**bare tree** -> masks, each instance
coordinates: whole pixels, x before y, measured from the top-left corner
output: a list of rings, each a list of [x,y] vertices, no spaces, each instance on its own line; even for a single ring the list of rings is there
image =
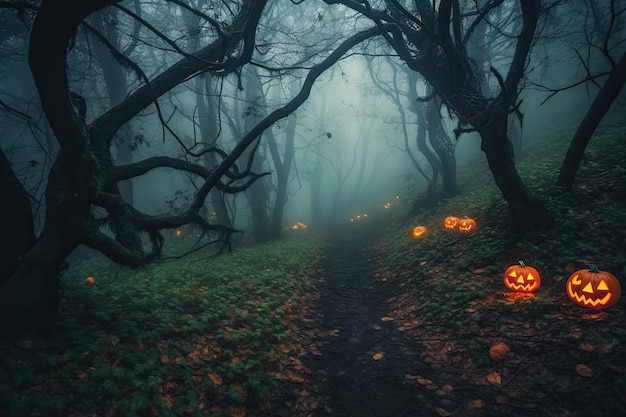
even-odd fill
[[[619,35],[626,31],[626,7],[614,0],[610,0],[602,2],[585,2],[583,8],[586,17],[584,21],[584,42],[576,53],[582,65],[587,70],[582,82],[595,84],[599,89],[595,98],[574,135],[560,169],[557,183],[568,187],[573,185],[577,171],[582,160],[586,146],[605,115],[624,87],[626,80],[626,49],[624,45],[624,37]],[[600,86],[597,81],[600,77],[605,78],[604,84]],[[551,90],[553,95],[564,89]],[[599,65],[594,65],[594,61],[604,61]]]
[[[548,227],[553,224],[553,218],[543,202],[524,184],[515,167],[512,147],[508,134],[509,114],[517,110],[520,82],[524,75],[529,53],[534,40],[541,11],[541,2],[537,0],[514,2],[495,0],[483,4],[478,2],[466,3],[463,11],[458,0],[446,0],[436,3],[425,0],[415,0],[410,7],[397,0],[389,0],[385,2],[386,9],[376,9],[369,1],[353,1],[325,0],[329,4],[341,3],[368,19],[382,31],[382,36],[409,68],[419,73],[426,79],[442,102],[451,109],[459,120],[458,134],[477,130],[482,139],[481,145],[497,185],[508,204],[514,228],[519,232]],[[492,95],[485,95],[481,87],[482,67],[478,68],[473,57],[469,55],[467,46],[478,24],[486,18],[492,10],[507,6],[508,20],[520,21],[519,28],[512,37],[513,53],[506,67],[497,68],[492,65],[489,69],[498,81],[498,87]]]
[[[162,230],[192,223],[206,233],[222,233],[225,240],[233,230],[229,226],[209,223],[200,213],[207,196],[215,187],[226,192],[242,191],[258,178],[245,159],[239,168],[237,161],[270,125],[292,113],[306,100],[316,79],[354,46],[380,33],[378,28],[365,30],[354,34],[323,55],[316,63],[308,68],[301,89],[288,100],[250,128],[228,152],[209,145],[191,148],[172,129],[158,102],[160,97],[185,84],[189,79],[206,72],[222,77],[239,73],[239,69],[249,62],[255,50],[257,30],[267,2],[262,0],[216,3],[220,8],[208,14],[177,0],[168,1],[202,17],[203,43],[196,51],[188,51],[148,20],[113,0],[86,2],[75,0],[60,3],[50,0],[39,6],[28,3],[0,2],[0,8],[28,8],[36,12],[30,36],[29,63],[44,113],[60,147],[47,178],[45,222],[32,247],[17,255],[17,266],[7,274],[0,296],[0,312],[3,332],[49,330],[57,304],[57,276],[68,254],[81,244],[99,251],[119,264],[137,267],[161,256],[164,240]],[[78,31],[87,30],[109,49],[111,53],[131,71],[138,75],[140,81],[122,101],[91,120],[90,98],[79,94],[69,80],[69,55]],[[145,174],[156,168],[174,169],[204,178],[192,199],[181,212],[161,215],[150,215],[137,210],[120,195],[118,183]],[[103,36],[84,21],[90,14],[109,7],[115,7],[132,21],[138,21],[150,38],[142,50],[146,54],[153,42],[160,42],[179,59],[170,57],[166,66],[157,69],[149,78],[136,62],[126,58]],[[162,123],[164,135],[177,143],[184,151],[184,158],[157,156],[123,165],[116,165],[112,153],[112,143],[119,129],[150,106],[154,106]],[[186,158],[200,158],[207,153],[216,153],[220,163],[211,169]],[[13,204],[24,193],[7,194]],[[108,223],[111,233],[104,232],[100,227]],[[151,247],[144,250],[144,239]]]

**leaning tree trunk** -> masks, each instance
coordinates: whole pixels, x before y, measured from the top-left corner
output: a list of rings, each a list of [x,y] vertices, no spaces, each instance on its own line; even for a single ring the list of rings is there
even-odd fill
[[[32,248],[36,241],[33,219],[29,197],[18,178],[14,174],[9,161],[0,148],[0,192],[3,202],[0,207],[0,291],[17,268],[21,257]]]
[[[50,334],[58,306],[58,275],[62,268],[68,255],[77,247],[80,241],[79,233],[83,220],[89,216],[89,206],[80,198],[66,198],[66,193],[72,193],[69,181],[62,172],[65,168],[62,162],[62,156],[58,156],[50,172],[46,196],[46,212],[44,228],[33,247],[22,256],[15,271],[9,278],[0,295],[0,328],[3,334],[19,335],[33,331],[38,331],[44,334]]]
[[[593,134],[613,102],[617,97],[626,82],[626,53],[624,53],[617,64],[611,72],[606,82],[599,92],[578,128],[571,142],[565,158],[561,166],[557,184],[568,186],[572,185],[586,147]]]
[[[429,134],[429,141],[439,160],[442,178],[442,188],[441,193],[443,198],[451,197],[457,194],[456,169],[455,148],[443,127],[438,105],[435,100],[431,100],[427,105],[427,122]]]
[[[286,132],[286,139],[283,159],[281,160],[278,150],[275,138],[271,130],[268,130],[268,144],[276,172],[277,179],[276,182],[276,190],[273,209],[272,207],[271,218],[268,234],[269,239],[278,239],[282,237],[283,227],[284,208],[287,201],[287,192],[289,181],[289,177],[294,156],[295,133],[297,125],[296,115],[292,115],[288,122]]]
[[[549,228],[553,226],[553,218],[542,202],[528,189],[522,180],[515,166],[511,144],[506,136],[507,128],[506,116],[496,118],[495,114],[490,123],[478,130],[482,138],[481,148],[485,154],[496,183],[508,205],[512,220],[512,227],[515,233],[521,233],[539,228]]]

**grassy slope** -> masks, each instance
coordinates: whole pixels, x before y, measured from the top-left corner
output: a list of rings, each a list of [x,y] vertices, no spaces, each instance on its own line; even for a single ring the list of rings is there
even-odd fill
[[[246,248],[214,258],[210,251],[199,251],[188,257],[135,271],[118,267],[101,257],[75,263],[61,278],[63,301],[59,319],[63,330],[58,337],[46,343],[24,340],[18,346],[1,345],[2,369],[0,373],[0,415],[123,415],[243,415],[246,406],[260,407],[280,379],[298,379],[297,365],[288,356],[292,340],[289,318],[297,312],[299,297],[308,287],[307,271],[314,265],[323,241],[323,235],[306,230],[291,233],[283,241]],[[92,287],[85,281],[89,275],[96,280]]]
[[[549,127],[540,132],[527,147],[526,156],[519,166],[521,174],[532,189],[547,201],[557,220],[556,228],[535,235],[523,242],[515,242],[510,237],[506,205],[490,179],[473,172],[458,172],[463,191],[458,197],[442,202],[436,207],[392,228],[382,241],[381,275],[398,277],[404,290],[394,307],[397,322],[424,325],[408,331],[423,343],[423,360],[432,364],[438,373],[437,383],[463,391],[467,396],[447,405],[450,411],[462,414],[485,413],[474,408],[493,407],[490,411],[500,415],[517,415],[520,409],[532,414],[533,407],[541,406],[543,415],[616,415],[626,411],[626,379],[623,374],[626,346],[626,319],[624,298],[617,306],[599,313],[576,306],[565,295],[565,282],[572,272],[592,262],[621,278],[622,287],[626,286],[626,166],[623,162],[626,152],[626,124],[622,109],[615,111],[605,120],[590,144],[572,191],[553,186],[569,141],[576,127],[574,123],[568,128]],[[542,286],[532,297],[514,296],[502,283],[504,269],[520,260],[538,268],[542,278]],[[466,235],[444,229],[442,222],[447,215],[468,216],[476,219],[479,228]],[[489,347],[503,340],[513,349],[507,361],[499,365],[489,359]],[[427,226],[430,232],[420,240],[411,239],[410,229],[419,224]],[[494,372],[503,376],[502,386],[490,391],[486,376]],[[449,363],[463,363],[463,369],[448,367]],[[587,365],[592,372],[588,373],[577,365]],[[551,402],[546,401],[546,392],[552,393]]]

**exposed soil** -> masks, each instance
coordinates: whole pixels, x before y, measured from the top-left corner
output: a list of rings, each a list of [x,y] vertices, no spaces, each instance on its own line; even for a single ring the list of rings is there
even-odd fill
[[[419,375],[426,369],[420,360],[420,347],[405,334],[397,331],[396,326],[390,316],[396,290],[393,283],[375,276],[377,229],[360,227],[338,233],[330,251],[323,260],[319,278],[318,289],[321,295],[315,306],[316,320],[321,326],[322,338],[321,354],[310,366],[316,370],[312,376],[322,387],[333,416],[339,417],[398,416],[420,415],[431,396],[428,392],[420,392],[405,375]]]
[[[304,392],[294,403],[291,415],[330,415],[334,417],[393,417],[429,415],[423,409],[435,410],[435,401],[441,401],[432,392],[436,387],[418,389],[417,379],[428,369],[420,359],[420,346],[407,334],[397,330],[397,324],[390,315],[399,289],[396,284],[376,274],[377,245],[382,225],[376,227],[359,225],[338,230],[333,236],[334,240],[328,251],[322,258],[315,278],[318,295],[310,305],[303,324],[308,327],[301,332],[310,338],[302,343],[308,346],[309,353],[303,361],[308,366]],[[301,391],[295,387],[291,393],[298,395]]]

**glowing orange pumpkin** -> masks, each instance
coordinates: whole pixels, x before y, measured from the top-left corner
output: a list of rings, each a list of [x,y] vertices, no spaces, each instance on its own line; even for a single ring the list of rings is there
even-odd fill
[[[476,221],[470,218],[465,218],[460,220],[459,225],[459,230],[464,232],[468,232],[476,228]]]
[[[457,227],[460,219],[457,217],[451,216],[449,216],[444,219],[444,227],[448,229],[453,229]]]
[[[418,226],[413,229],[413,237],[418,238],[422,236],[427,233],[427,228],[423,226]]]
[[[95,283],[95,279],[92,277],[87,277],[85,281],[91,286],[93,286]]]
[[[504,273],[504,283],[506,287],[513,291],[518,292],[531,293],[536,291],[540,287],[541,283],[540,275],[536,269],[526,265],[523,261],[519,261],[519,264],[509,266]]]
[[[577,304],[596,310],[600,310],[612,306],[617,303],[621,296],[621,287],[619,282],[615,276],[608,272],[599,270],[596,264],[590,264],[588,269],[584,269],[576,271],[570,276],[566,284],[567,295]]]

